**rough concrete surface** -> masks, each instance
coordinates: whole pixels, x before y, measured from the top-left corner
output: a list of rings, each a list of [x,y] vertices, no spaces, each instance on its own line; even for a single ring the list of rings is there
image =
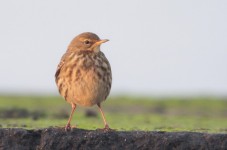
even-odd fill
[[[10,149],[17,150],[43,149],[48,150],[56,150],[60,149],[63,150],[72,149],[76,150],[81,149],[96,150],[94,149],[103,150],[108,150],[113,149],[120,150],[122,149],[127,150],[140,149],[138,150],[148,149],[157,150],[155,149],[166,150],[172,150],[170,149],[179,150],[204,150],[227,150],[227,134],[210,134],[206,133],[186,132],[171,132],[139,131],[113,131],[93,130],[73,129],[69,132],[65,132],[63,128],[49,128],[43,129],[29,130],[17,128],[2,128],[0,131],[0,150],[6,150]]]

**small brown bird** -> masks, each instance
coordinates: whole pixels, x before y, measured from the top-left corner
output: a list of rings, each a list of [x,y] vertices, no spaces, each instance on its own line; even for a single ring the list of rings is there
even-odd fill
[[[97,104],[102,116],[105,125],[105,129],[110,129],[107,123],[103,112],[101,107],[101,103],[106,99],[110,92],[112,81],[112,76],[110,64],[104,54],[100,50],[100,45],[108,41],[107,39],[101,40],[96,34],[89,32],[85,32],[75,37],[70,43],[66,52],[62,57],[57,69],[55,76],[55,80],[60,93],[68,103],[70,103],[72,107],[71,113],[67,124],[66,125],[65,130],[70,130],[71,128],[70,124],[72,117],[77,105],[84,106],[92,106]]]

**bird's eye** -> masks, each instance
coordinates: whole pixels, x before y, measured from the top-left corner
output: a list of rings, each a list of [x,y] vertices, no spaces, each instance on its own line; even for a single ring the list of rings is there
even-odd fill
[[[90,41],[89,40],[85,40],[84,42],[86,45],[90,44]]]

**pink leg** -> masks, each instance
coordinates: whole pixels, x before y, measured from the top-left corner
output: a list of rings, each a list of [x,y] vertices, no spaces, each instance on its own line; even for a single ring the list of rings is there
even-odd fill
[[[102,110],[100,103],[97,104],[102,116],[102,118],[104,122],[105,128],[103,129],[110,129],[109,126],[106,121],[104,113]]]
[[[68,131],[72,128],[71,127],[70,123],[73,115],[76,108],[76,104],[72,103],[71,104],[72,108],[71,113],[66,126],[65,129],[67,131]]]

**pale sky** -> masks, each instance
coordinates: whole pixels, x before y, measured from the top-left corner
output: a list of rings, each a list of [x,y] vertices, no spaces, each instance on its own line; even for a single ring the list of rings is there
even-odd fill
[[[38,0],[9,0],[0,2],[0,75],[0,93],[30,93],[57,94],[57,90],[54,79],[55,70],[70,41],[78,34],[89,31],[97,34],[101,38],[111,40],[102,45],[101,49],[109,60],[112,67],[113,77],[112,94],[127,94],[166,95],[191,94],[226,95],[227,91],[227,0],[191,0],[187,1],[177,0],[160,0],[156,1],[148,0],[131,0],[117,1],[97,0],[93,1],[79,0],[69,0],[65,1],[55,0],[38,1]]]

